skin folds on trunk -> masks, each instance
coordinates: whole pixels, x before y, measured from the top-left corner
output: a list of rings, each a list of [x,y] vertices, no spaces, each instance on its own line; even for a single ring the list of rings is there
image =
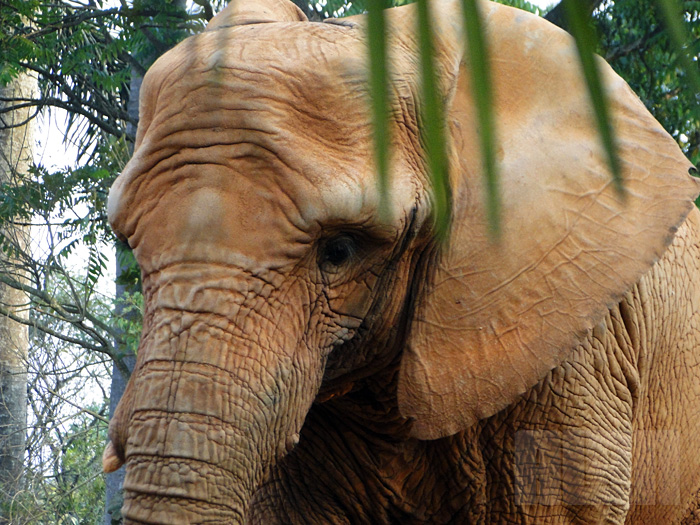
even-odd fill
[[[262,448],[263,436],[256,436],[258,425],[251,419],[235,423],[224,414],[223,405],[234,394],[222,384],[228,380],[221,374],[207,386],[203,382],[206,365],[195,363],[176,363],[171,366],[155,363],[144,368],[134,382],[133,387],[137,393],[126,445],[128,470],[124,484],[125,494],[124,513],[126,517],[153,523],[177,523],[188,517],[187,522],[199,522],[202,518],[223,523],[241,522],[246,501],[261,477],[262,465],[261,455],[256,449]],[[245,414],[251,414],[253,402],[238,396],[248,406]]]
[[[126,462],[124,517],[130,523],[242,523],[246,512],[246,505],[263,479],[267,468],[296,444],[304,416],[318,388],[319,376],[315,385],[307,380],[315,375],[301,370],[304,360],[297,341],[289,340],[295,333],[290,319],[281,319],[265,311],[261,290],[269,288],[264,282],[259,290],[251,290],[250,284],[232,283],[231,271],[185,266],[179,269],[160,272],[155,284],[151,278],[145,284],[147,310],[136,370],[109,431],[117,456]],[[193,285],[192,274],[210,272],[206,282],[200,279]]]

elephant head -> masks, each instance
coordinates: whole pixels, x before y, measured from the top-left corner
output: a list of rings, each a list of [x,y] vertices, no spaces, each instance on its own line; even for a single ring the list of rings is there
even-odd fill
[[[626,192],[619,195],[611,182],[569,36],[539,18],[499,5],[481,4],[493,56],[495,110],[500,140],[498,158],[502,180],[502,234],[497,242],[489,235],[474,114],[457,1],[443,1],[434,12],[439,81],[448,114],[452,221],[447,242],[436,240],[431,191],[420,134],[419,69],[414,33],[415,9],[410,6],[387,12],[392,66],[392,166],[388,207],[381,208],[373,161],[363,17],[332,24],[309,23],[298,9],[284,0],[230,2],[202,34],[188,39],[157,61],[144,78],[135,153],[109,193],[109,216],[115,232],[131,246],[142,269],[145,304],[143,333],[132,379],[112,421],[104,468],[111,471],[126,462],[124,516],[135,522],[244,522],[250,500],[271,469],[295,447],[309,409],[388,369],[396,370],[395,399],[407,429],[405,438],[434,439],[454,434],[508,405],[557,365],[614,301],[642,276],[661,254],[690,209],[698,186],[687,174],[690,164],[622,80],[600,61],[616,127]]]

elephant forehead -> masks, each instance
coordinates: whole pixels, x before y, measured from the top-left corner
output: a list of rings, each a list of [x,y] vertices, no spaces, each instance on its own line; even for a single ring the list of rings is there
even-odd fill
[[[262,180],[233,175],[226,169],[215,164],[201,165],[188,165],[163,173],[156,177],[143,179],[137,190],[140,195],[133,205],[126,220],[129,225],[129,240],[143,268],[150,271],[185,262],[209,262],[238,267],[253,272],[282,266],[299,257],[304,245],[308,243],[308,234],[299,227],[300,218],[283,190]]]
[[[363,82],[358,75],[349,72],[352,68],[349,56],[340,61],[336,46],[322,40],[310,45],[313,34],[293,35],[300,29],[293,25],[271,31],[256,26],[219,30],[191,39],[165,55],[148,71],[141,90],[141,115],[134,157],[118,184],[121,189],[142,177],[183,162],[201,163],[214,157],[218,163],[230,163],[241,157],[251,157],[280,162],[319,185],[323,183],[329,173],[347,172],[347,166],[357,166],[357,159],[367,157],[371,142],[371,128]]]
[[[129,239],[135,234],[137,223],[154,209],[165,209],[160,201],[172,190],[173,184],[189,178],[189,184],[217,189],[199,196],[212,202],[205,206],[192,202],[189,211],[181,210],[177,217],[192,217],[191,225],[214,224],[215,195],[224,195],[229,215],[240,209],[248,209],[256,199],[268,212],[220,219],[218,224],[244,224],[252,230],[271,226],[264,221],[276,216],[298,230],[307,232],[323,223],[347,221],[362,224],[376,216],[379,202],[372,153],[371,126],[364,84],[354,65],[351,52],[340,60],[339,42],[329,43],[326,26],[312,29],[311,34],[294,35],[302,29],[293,24],[288,27],[264,31],[257,26],[221,30],[205,34],[170,52],[149,71],[142,88],[141,119],[134,156],[110,192],[109,214],[116,231]],[[415,187],[397,182],[390,199],[397,202],[391,208],[399,218],[415,200]],[[345,35],[340,43],[352,44],[355,40]],[[343,34],[344,30],[332,28],[332,32]],[[245,194],[243,202],[232,202]],[[396,169],[405,175],[410,170]]]
[[[210,111],[238,109],[249,111],[248,121],[256,125],[256,112],[273,113],[281,107],[284,114],[306,115],[312,117],[322,115],[324,120],[353,120],[360,114],[356,111],[346,112],[357,105],[357,99],[365,96],[365,73],[363,48],[356,37],[340,28],[317,24],[283,24],[275,23],[221,29],[192,37],[161,57],[151,68],[145,77],[141,93],[141,118],[139,138],[143,137],[159,114],[169,114],[169,109],[190,110],[189,114]]]
[[[209,262],[235,266],[253,272],[293,266],[306,256],[313,241],[321,235],[324,227],[350,223],[366,227],[372,224],[387,230],[388,223],[379,224],[378,201],[372,180],[346,173],[342,175],[330,173],[309,178],[283,168],[272,169],[271,164],[258,159],[240,158],[228,165],[217,164],[212,158],[207,164],[188,163],[154,174],[142,176],[123,190],[127,196],[119,195],[120,189],[112,190],[111,201],[110,217],[116,229],[126,236],[144,270],[151,271],[182,262]],[[119,200],[126,200],[129,204],[125,208]]]
[[[200,224],[220,207],[232,210],[247,210],[247,214],[233,222],[262,228],[262,213],[251,213],[253,206],[281,216],[295,228],[311,233],[323,224],[340,221],[363,222],[377,212],[378,198],[370,152],[357,149],[350,155],[318,143],[310,144],[304,133],[277,133],[275,137],[243,131],[229,130],[226,138],[215,137],[219,132],[208,130],[191,130],[155,140],[149,137],[144,141],[110,191],[108,213],[115,230],[129,239],[135,234],[138,224],[154,211],[180,208],[179,217],[193,215],[192,225]],[[208,197],[193,201],[192,192],[209,188],[199,193]],[[177,206],[163,204],[171,199],[177,194]],[[181,209],[184,202],[189,202],[190,211]],[[230,228],[230,221],[218,223]]]

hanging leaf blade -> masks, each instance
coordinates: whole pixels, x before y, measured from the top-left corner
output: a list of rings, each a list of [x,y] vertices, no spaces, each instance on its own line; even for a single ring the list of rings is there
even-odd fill
[[[583,3],[576,0],[562,0],[568,20],[568,26],[575,41],[582,69],[593,108],[600,138],[607,157],[608,164],[615,187],[620,195],[624,195],[624,189],[621,170],[614,133],[607,102],[598,66],[594,52],[596,39],[594,31],[588,23],[588,17]]]
[[[469,69],[473,96],[475,101],[482,159],[486,190],[486,207],[490,231],[494,238],[498,238],[500,230],[500,211],[501,207],[498,180],[498,168],[496,160],[496,143],[495,120],[493,112],[492,84],[489,57],[485,31],[478,6],[476,0],[462,0],[462,9],[467,39],[467,55],[470,65]]]
[[[368,3],[368,46],[370,62],[370,75],[369,82],[373,127],[374,152],[380,198],[380,209],[382,213],[388,216],[390,212],[388,195],[389,191],[390,155],[390,147],[391,143],[389,113],[390,104],[389,91],[390,82],[388,68],[385,13],[384,9],[389,6],[384,0],[376,0]]]
[[[427,0],[417,0],[418,24],[418,39],[420,58],[422,103],[420,125],[421,138],[425,149],[426,161],[433,191],[434,216],[438,238],[444,240],[447,235],[451,212],[451,201],[445,131],[445,118],[442,97],[439,91],[435,63],[433,40],[433,26]]]

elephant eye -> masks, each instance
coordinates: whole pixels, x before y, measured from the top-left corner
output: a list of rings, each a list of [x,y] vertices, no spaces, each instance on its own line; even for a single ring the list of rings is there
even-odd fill
[[[329,239],[322,245],[319,256],[319,264],[322,269],[330,269],[341,266],[350,260],[357,252],[357,242],[353,237],[347,234],[343,234]]]

